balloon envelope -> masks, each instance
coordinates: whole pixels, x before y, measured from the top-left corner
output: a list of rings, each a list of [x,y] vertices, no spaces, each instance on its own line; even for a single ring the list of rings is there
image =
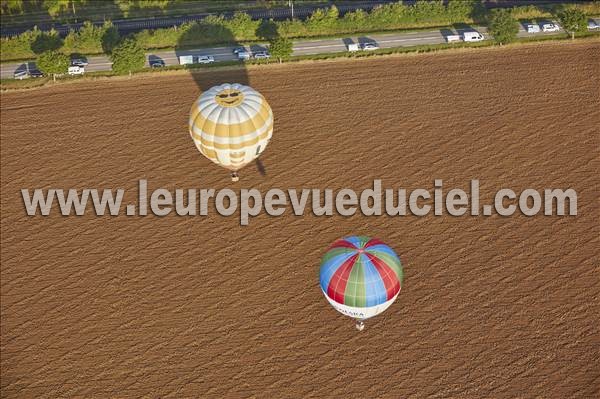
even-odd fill
[[[237,171],[258,157],[265,149],[272,135],[273,129],[273,116],[271,108],[262,95],[250,87],[235,83],[215,86],[202,93],[191,109],[189,123],[189,131],[199,151],[206,157],[215,163],[232,171]]]
[[[372,317],[382,312],[390,306],[397,297],[401,289],[403,275],[402,266],[400,260],[394,251],[380,240],[362,236],[352,236],[338,240],[331,245],[322,259],[320,271],[320,286],[325,296],[333,307],[343,314],[360,320]]]

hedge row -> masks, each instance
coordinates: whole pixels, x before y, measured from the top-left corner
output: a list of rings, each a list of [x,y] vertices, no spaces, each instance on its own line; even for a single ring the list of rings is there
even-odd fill
[[[479,9],[477,0],[450,0],[446,7],[440,0],[432,2],[420,0],[413,6],[408,6],[398,2],[380,6],[368,13],[362,10],[346,13],[342,18],[335,6],[325,9],[317,9],[307,20],[265,21],[252,20],[246,13],[236,13],[232,19],[227,19],[221,16],[211,16],[202,21],[183,25],[177,28],[150,30],[142,31],[136,35],[141,44],[147,48],[184,47],[239,42],[248,42],[268,39],[277,35],[292,38],[333,35],[349,33],[448,25],[454,23],[473,23],[472,15]]]
[[[184,24],[178,27],[142,31],[134,35],[144,49],[201,46],[239,42],[249,42],[268,39],[278,35],[293,38],[347,34],[361,32],[419,28],[457,24],[468,24],[480,22],[485,19],[485,11],[478,0],[449,0],[447,6],[440,0],[433,1],[419,0],[413,6],[407,6],[400,1],[380,6],[368,13],[362,10],[347,13],[341,18],[336,7],[316,10],[307,20],[268,21],[252,20],[248,14],[239,12],[229,19],[219,16],[210,16],[201,21]],[[62,46],[62,51],[69,53],[98,54],[107,51],[107,42],[114,41],[115,33],[110,21],[100,27],[88,23],[78,32],[71,31],[63,41],[58,36],[56,32],[42,32],[36,29],[24,33],[16,37],[1,39],[1,61],[31,59],[44,50],[53,49]],[[518,19],[548,18],[564,5],[555,5],[550,7],[532,6],[513,7],[513,15]],[[600,15],[600,1],[569,6],[581,8],[587,15]]]
[[[64,53],[97,54],[109,51],[118,39],[118,32],[111,22],[107,21],[101,26],[96,26],[89,22],[85,22],[83,27],[78,31],[70,31],[68,35],[63,39],[55,30],[47,31],[42,31],[36,28],[14,37],[1,39],[1,55],[2,61],[30,59],[35,57],[45,51],[61,49]]]

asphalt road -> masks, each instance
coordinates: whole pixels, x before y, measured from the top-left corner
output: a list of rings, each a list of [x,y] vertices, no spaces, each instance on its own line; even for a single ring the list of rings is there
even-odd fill
[[[293,55],[305,55],[334,52],[345,52],[349,43],[375,42],[382,48],[405,47],[418,45],[446,43],[446,35],[462,33],[462,31],[445,29],[409,33],[395,33],[331,39],[303,40],[294,42]],[[233,60],[237,59],[232,50],[236,46],[214,47],[189,50],[173,50],[150,52],[147,57],[149,60],[162,59],[166,65],[178,65],[178,56],[185,55],[212,55],[216,62]],[[109,71],[111,67],[111,61],[105,56],[93,56],[88,58],[89,65],[85,67],[86,72],[99,71]],[[5,79],[12,78],[16,70],[24,70],[27,65],[23,63],[9,63],[0,65],[0,78]],[[518,37],[525,37],[553,35],[559,32],[546,33],[542,32],[531,34],[526,32],[521,25]],[[265,45],[251,45],[250,51],[254,52],[264,50]],[[475,27],[477,31],[486,34],[487,30],[485,27]],[[33,68],[34,64],[30,61],[29,68]],[[595,21],[600,23],[600,18]]]

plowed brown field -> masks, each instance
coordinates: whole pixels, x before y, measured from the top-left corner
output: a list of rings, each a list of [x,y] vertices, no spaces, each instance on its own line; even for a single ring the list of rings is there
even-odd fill
[[[284,66],[239,72],[176,74],[80,83],[2,94],[1,115],[2,240],[1,259],[1,393],[6,398],[78,397],[272,397],[433,398],[598,397],[600,383],[599,282],[599,209],[600,43],[596,41]],[[238,188],[351,188],[362,191],[380,177],[385,187],[433,188],[433,179],[443,179],[445,188],[469,188],[470,178],[481,180],[481,204],[490,203],[499,188],[576,188],[578,195],[578,216],[438,217],[293,216],[291,209],[279,218],[262,214],[242,228],[237,217],[206,216],[63,217],[54,209],[50,217],[26,217],[21,188],[126,188],[125,203],[136,199],[137,179],[148,178],[150,188],[221,188],[231,185],[226,173],[199,155],[186,131],[188,112],[201,87],[244,78],[268,99],[276,115],[275,137],[261,158],[267,173],[263,177],[253,164],[244,170]],[[350,320],[335,312],[323,297],[318,284],[318,266],[324,250],[333,240],[352,233],[377,236],[395,248],[405,265],[405,284],[397,302],[358,333]]]

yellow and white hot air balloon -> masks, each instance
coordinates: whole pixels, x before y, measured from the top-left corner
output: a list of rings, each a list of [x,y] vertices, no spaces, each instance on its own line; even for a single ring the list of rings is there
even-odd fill
[[[191,109],[189,124],[189,131],[199,151],[206,157],[215,163],[232,171],[232,181],[238,181],[237,171],[258,157],[265,149],[272,135],[273,129],[273,114],[271,108],[262,95],[250,87],[240,84],[234,83],[215,86],[202,93]]]

